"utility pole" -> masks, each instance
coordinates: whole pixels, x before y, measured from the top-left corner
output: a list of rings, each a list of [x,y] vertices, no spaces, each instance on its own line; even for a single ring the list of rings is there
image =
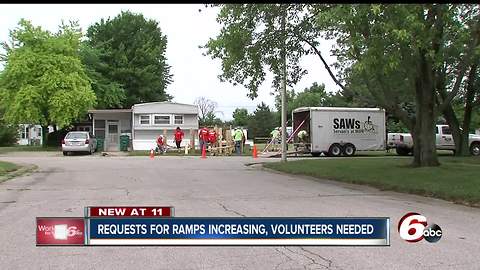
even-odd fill
[[[286,97],[287,72],[286,61],[286,19],[287,13],[286,9],[287,5],[283,4],[284,9],[283,11],[281,28],[282,26],[282,38],[283,38],[281,54],[282,68],[281,106],[281,161],[286,163],[287,159],[286,151],[287,153],[287,145],[286,122],[287,118]]]

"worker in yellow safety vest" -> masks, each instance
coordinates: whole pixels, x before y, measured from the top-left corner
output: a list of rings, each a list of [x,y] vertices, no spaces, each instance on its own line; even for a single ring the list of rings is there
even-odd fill
[[[269,134],[271,135],[271,139],[272,151],[276,151],[277,148],[281,138],[281,134],[280,129],[281,128],[277,127]]]
[[[236,154],[239,155],[241,154],[241,146],[243,139],[244,135],[242,130],[241,129],[237,127],[234,132],[234,136],[235,148]]]

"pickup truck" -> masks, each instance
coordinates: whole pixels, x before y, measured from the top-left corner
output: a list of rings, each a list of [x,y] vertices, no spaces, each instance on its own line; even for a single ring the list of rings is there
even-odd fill
[[[387,149],[395,148],[398,155],[407,155],[413,152],[413,139],[410,133],[388,133],[387,142]],[[455,146],[452,134],[449,125],[436,125],[436,146],[437,150],[450,150],[455,151]],[[469,139],[470,153],[474,156],[480,156],[480,135],[469,134]]]

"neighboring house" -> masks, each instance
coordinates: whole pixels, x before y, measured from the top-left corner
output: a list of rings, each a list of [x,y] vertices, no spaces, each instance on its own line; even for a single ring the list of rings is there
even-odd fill
[[[43,141],[42,137],[42,129],[41,125],[24,124],[20,124],[19,127],[19,138],[17,143],[20,145],[42,145]]]
[[[198,128],[198,106],[192,105],[168,102],[152,102],[133,105],[131,109],[88,110],[92,120],[92,126],[93,134],[99,139],[104,139],[104,149],[99,149],[99,151],[119,151],[120,147],[120,135],[128,135],[130,138],[130,143],[129,149],[138,150],[149,150],[156,147],[156,140],[159,135],[165,135],[167,138],[167,143],[174,146],[174,133],[177,126],[184,130],[185,136],[182,145],[190,144],[191,133],[196,136]]]
[[[474,132],[478,135],[480,135],[480,129],[476,129],[476,132]]]

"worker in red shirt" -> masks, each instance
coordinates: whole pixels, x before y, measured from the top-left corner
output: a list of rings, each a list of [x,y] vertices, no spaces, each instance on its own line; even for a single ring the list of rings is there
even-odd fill
[[[199,141],[200,149],[203,149],[204,144],[206,148],[207,145],[206,145],[208,142],[208,135],[209,131],[206,127],[202,127],[199,131]]]
[[[208,140],[211,146],[213,147],[214,145],[217,141],[217,135],[214,129],[213,129],[209,131],[208,136]]]
[[[165,152],[165,140],[163,136],[164,135],[160,135],[157,139],[157,152],[161,152],[159,153],[162,154]]]
[[[181,127],[177,127],[174,135],[175,139],[175,144],[176,142],[177,149],[180,149],[180,147],[182,140],[184,136],[184,132],[179,128]]]

